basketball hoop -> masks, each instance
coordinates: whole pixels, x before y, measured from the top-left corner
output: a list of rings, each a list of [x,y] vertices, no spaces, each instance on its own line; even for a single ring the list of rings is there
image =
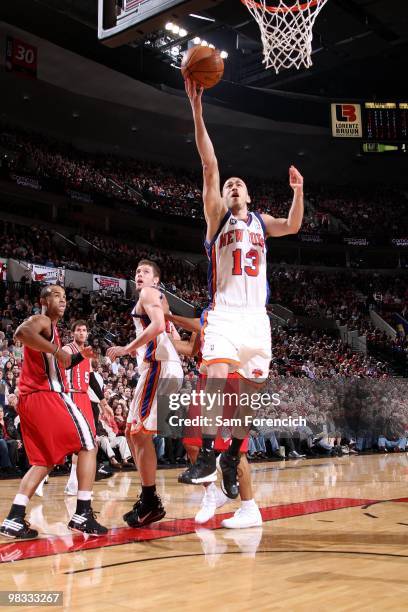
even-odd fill
[[[267,69],[273,67],[276,73],[283,69],[294,67],[298,69],[303,65],[308,69],[312,64],[311,56],[312,52],[313,27],[318,14],[328,0],[312,0],[308,1],[290,0],[240,0],[245,4],[260,28],[264,55],[263,63]]]

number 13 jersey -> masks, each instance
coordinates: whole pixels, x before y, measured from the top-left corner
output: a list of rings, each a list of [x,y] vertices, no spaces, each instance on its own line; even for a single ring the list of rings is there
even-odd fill
[[[247,220],[237,219],[229,210],[222,220],[219,228],[211,242],[204,242],[209,260],[208,275],[208,287],[210,299],[210,309],[243,309],[257,311],[265,311],[265,307],[269,297],[269,290],[266,273],[266,235],[264,222],[259,214],[252,212],[248,214]]]

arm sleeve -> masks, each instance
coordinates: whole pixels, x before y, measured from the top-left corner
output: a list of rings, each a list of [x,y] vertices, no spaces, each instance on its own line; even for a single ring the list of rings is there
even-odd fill
[[[95,376],[94,372],[90,372],[89,385],[89,386],[101,402],[101,400],[105,398],[104,397],[102,390]]]
[[[82,354],[80,353],[74,353],[76,354],[72,354],[71,363],[69,367],[65,369],[69,370],[71,369],[80,363],[84,358]]]

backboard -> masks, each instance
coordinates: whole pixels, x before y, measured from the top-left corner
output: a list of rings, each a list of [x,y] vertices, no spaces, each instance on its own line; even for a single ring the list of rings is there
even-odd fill
[[[140,38],[153,31],[163,28],[166,21],[173,21],[186,14],[214,6],[221,0],[98,0],[98,38],[104,44],[111,47],[116,47]]]

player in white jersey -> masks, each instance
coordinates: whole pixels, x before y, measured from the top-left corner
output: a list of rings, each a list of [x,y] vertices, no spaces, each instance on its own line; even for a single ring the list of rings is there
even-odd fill
[[[139,472],[142,486],[142,491],[132,510],[124,515],[125,522],[132,527],[140,527],[159,520],[166,515],[160,499],[156,492],[156,475],[157,463],[156,454],[152,439],[157,430],[157,395],[175,393],[180,389],[183,379],[183,372],[180,359],[167,333],[164,315],[164,308],[168,310],[167,301],[158,286],[160,281],[160,270],[155,262],[148,260],[141,260],[137,267],[135,277],[136,288],[139,293],[139,298],[132,313],[136,331],[136,339],[124,347],[110,347],[106,353],[113,363],[116,357],[136,353],[138,369],[140,376],[128,415],[126,435],[134,460]]]
[[[303,177],[292,165],[289,170],[289,182],[294,194],[292,204],[287,218],[275,218],[268,214],[261,214],[247,211],[251,200],[245,182],[237,177],[230,177],[221,188],[217,158],[203,119],[202,106],[202,88],[198,88],[197,84],[187,79],[186,88],[193,112],[196,142],[203,166],[203,190],[204,212],[207,225],[206,248],[209,261],[209,283],[210,305],[205,317],[202,351],[208,377],[207,388],[211,387],[211,392],[227,378],[229,372],[236,371],[251,384],[263,383],[268,375],[271,356],[271,338],[269,321],[266,311],[268,296],[266,269],[266,238],[298,233],[303,217]],[[183,482],[198,484],[215,478],[215,456],[213,450],[213,443],[216,432],[214,426],[203,430],[203,445],[196,463],[183,474]],[[238,496],[237,473],[240,447],[247,432],[239,428],[234,430],[230,449],[221,455],[219,465],[223,475],[223,490],[230,497],[234,498]]]

